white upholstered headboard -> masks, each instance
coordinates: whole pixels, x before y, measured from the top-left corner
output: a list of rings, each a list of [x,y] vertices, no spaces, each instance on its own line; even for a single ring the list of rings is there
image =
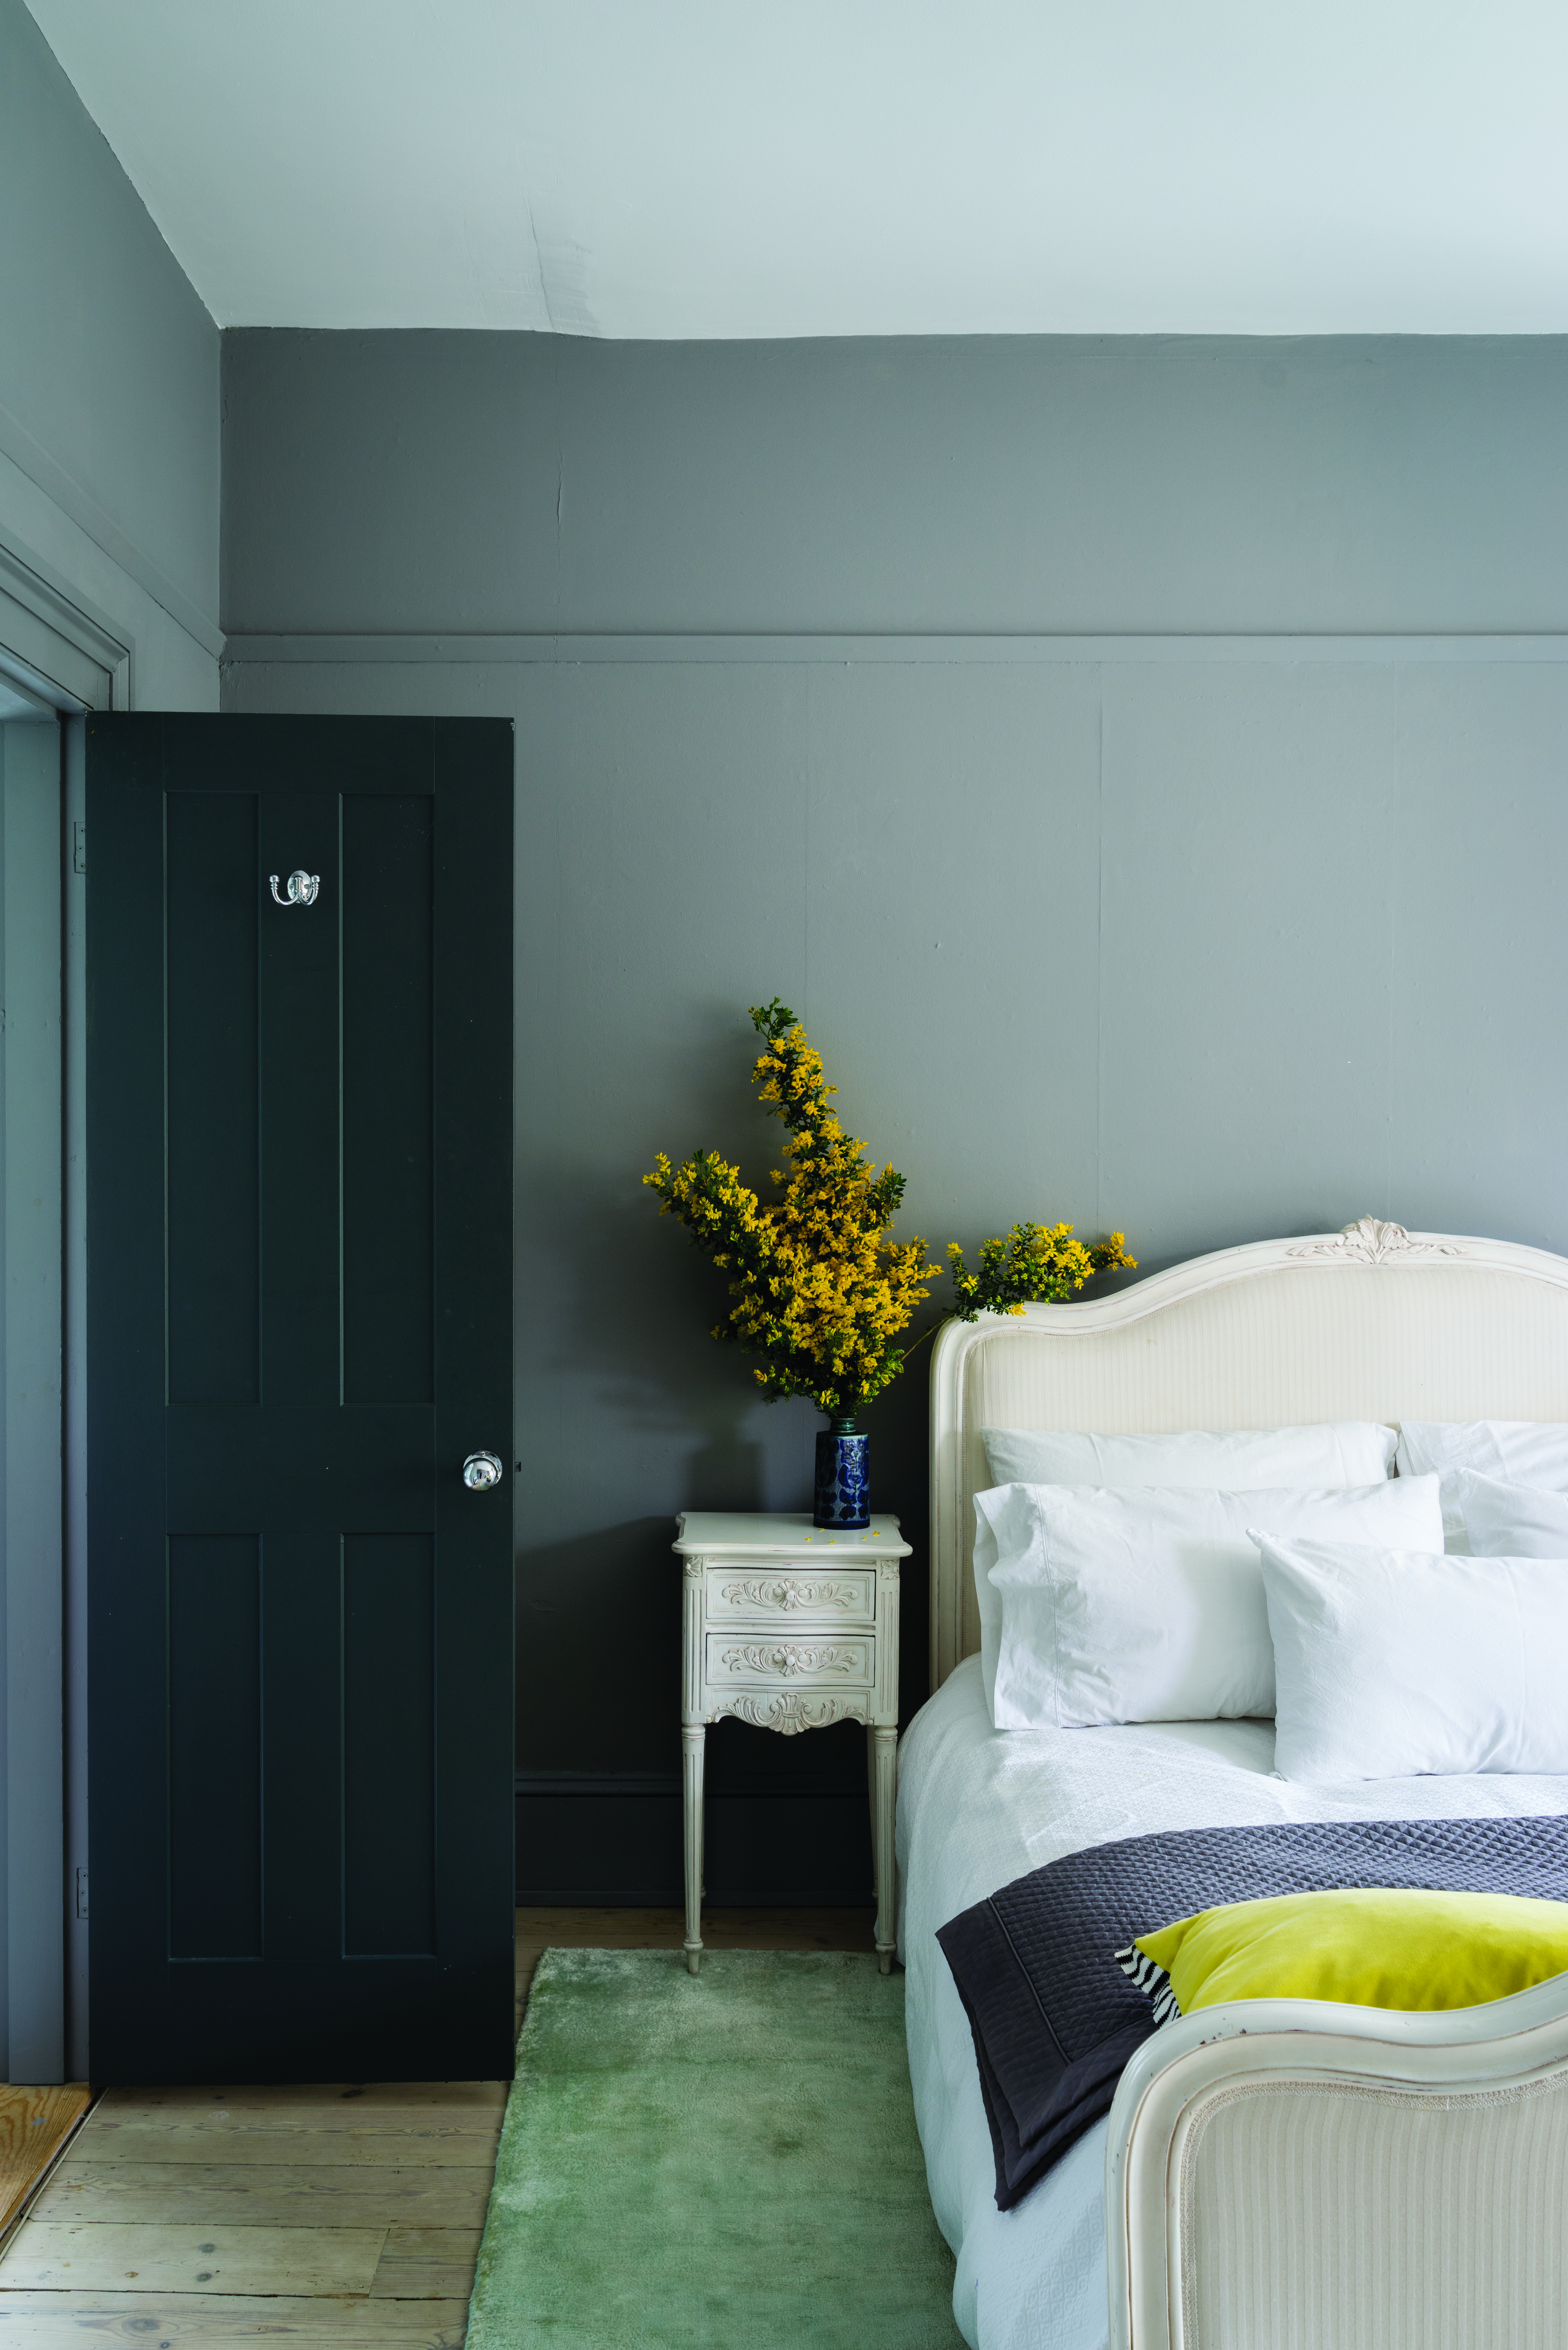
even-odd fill
[[[1334,1419],[1568,1419],[1568,1259],[1526,1247],[1476,1238],[1417,1233],[1366,1217],[1337,1235],[1249,1244],[1188,1262],[1106,1299],[946,1324],[937,1337],[931,1367],[930,1669],[933,1690],[980,1642],[972,1575],[973,1494],[988,1482],[978,1431],[982,1426],[1142,1431],[1281,1426]]]

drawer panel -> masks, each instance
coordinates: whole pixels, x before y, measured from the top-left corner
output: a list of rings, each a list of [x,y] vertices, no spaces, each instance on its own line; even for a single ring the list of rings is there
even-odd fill
[[[861,1568],[819,1573],[790,1566],[772,1567],[751,1565],[709,1569],[706,1588],[706,1614],[710,1624],[739,1620],[786,1627],[792,1623],[873,1627],[876,1608],[876,1571]]]
[[[875,1638],[865,1634],[834,1638],[804,1632],[784,1636],[753,1632],[750,1638],[743,1627],[734,1631],[709,1631],[706,1636],[706,1676],[710,1689],[736,1685],[822,1689],[869,1689],[875,1681]]]

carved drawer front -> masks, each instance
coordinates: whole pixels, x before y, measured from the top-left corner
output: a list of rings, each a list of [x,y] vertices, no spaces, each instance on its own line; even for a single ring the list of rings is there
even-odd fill
[[[874,1683],[875,1638],[867,1635],[835,1637],[815,1632],[774,1633],[740,1627],[732,1631],[709,1631],[706,1637],[706,1676],[710,1689],[740,1684],[756,1687],[865,1690]]]
[[[747,1565],[711,1569],[707,1580],[707,1616],[710,1623],[735,1620],[784,1627],[793,1624],[867,1626],[875,1625],[876,1572],[864,1568],[817,1571],[795,1567]]]

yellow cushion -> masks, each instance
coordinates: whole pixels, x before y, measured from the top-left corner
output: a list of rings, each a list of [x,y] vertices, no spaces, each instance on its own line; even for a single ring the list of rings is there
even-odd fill
[[[1340,1888],[1213,1907],[1137,1939],[1136,1948],[1165,1971],[1180,2013],[1230,2001],[1274,1997],[1306,1998],[1402,2010],[1441,2010],[1490,2002],[1568,1970],[1568,1902],[1475,1893]]]

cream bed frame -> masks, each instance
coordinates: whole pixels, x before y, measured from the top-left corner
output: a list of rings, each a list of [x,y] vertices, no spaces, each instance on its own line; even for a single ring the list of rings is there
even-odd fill
[[[1141,2048],[1123,2077],[1108,2125],[1106,2196],[1111,2350],[1568,2350],[1568,1975],[1490,2007],[1429,2015],[1280,2001],[1216,2008],[1167,2028]],[[994,1426],[1151,1431],[1277,1426],[1331,1419],[1568,1419],[1568,1258],[1475,1237],[1421,1234],[1366,1217],[1336,1235],[1261,1243],[1193,1260],[1104,1300],[945,1326],[931,1362],[931,1687],[980,1646],[971,1571],[972,1494],[987,1482],[979,1430]]]

